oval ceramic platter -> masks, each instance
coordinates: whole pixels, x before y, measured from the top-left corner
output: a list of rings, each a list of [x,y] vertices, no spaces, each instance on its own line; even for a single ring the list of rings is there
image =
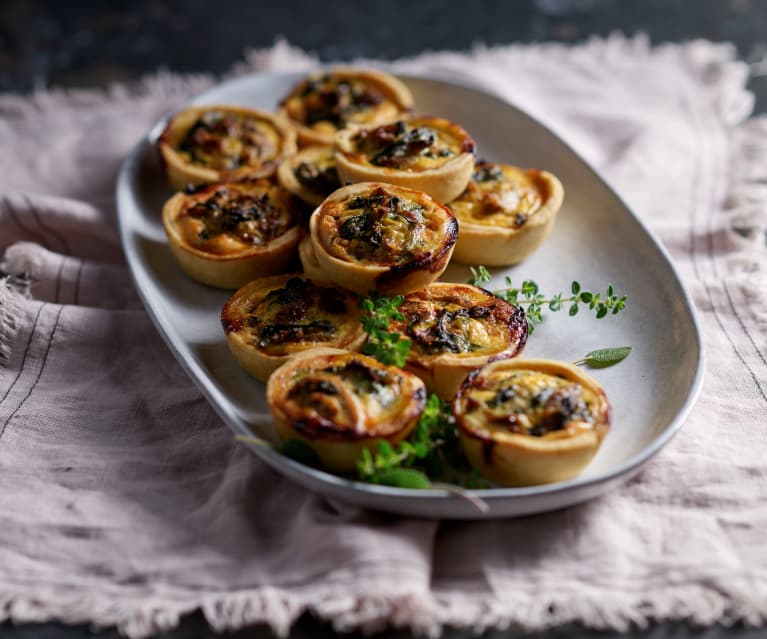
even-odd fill
[[[481,158],[552,171],[564,182],[566,197],[554,230],[541,249],[520,266],[493,271],[499,285],[508,272],[515,282],[534,278],[544,291],[568,290],[572,279],[578,279],[587,290],[603,290],[609,282],[629,297],[626,311],[599,321],[586,311],[571,319],[564,313],[550,314],[528,342],[524,355],[572,361],[597,348],[632,345],[633,354],[615,367],[591,371],[606,390],[612,406],[612,426],[598,454],[580,476],[569,481],[526,488],[498,488],[469,491],[474,500],[441,489],[407,490],[355,482],[301,465],[265,445],[251,445],[255,454],[281,473],[317,493],[357,505],[407,515],[448,518],[471,518],[516,516],[560,508],[595,497],[629,477],[673,436],[691,409],[702,382],[703,352],[693,308],[666,253],[616,194],[571,148],[536,120],[501,99],[476,88],[430,78],[407,76],[402,78],[413,91],[417,112],[444,116],[463,125],[474,136]],[[162,204],[171,195],[152,144],[162,122],[139,143],[122,167],[117,186],[119,221],[125,255],[146,308],[172,352],[227,425],[236,433],[276,441],[261,383],[250,378],[231,358],[219,322],[220,309],[230,293],[195,283],[180,271],[170,254],[160,220]],[[192,103],[230,103],[271,110],[301,76],[294,74],[266,74],[244,77],[220,85],[195,98]],[[470,276],[467,267],[450,265],[442,280],[463,282]]]

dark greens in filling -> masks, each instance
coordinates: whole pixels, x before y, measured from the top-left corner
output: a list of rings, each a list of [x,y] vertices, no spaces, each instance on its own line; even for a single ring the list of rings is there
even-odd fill
[[[403,167],[407,160],[422,155],[428,157],[450,157],[454,155],[453,151],[445,146],[435,146],[437,136],[433,129],[426,127],[409,128],[403,120],[368,130],[361,130],[355,137],[358,148],[368,157],[371,164],[383,167],[398,168]]]
[[[339,377],[351,385],[356,394],[363,396],[372,395],[380,404],[385,406],[395,400],[397,388],[392,382],[397,382],[387,371],[369,367],[365,364],[355,359],[351,359],[344,364],[329,366],[316,373],[309,373],[304,377],[296,380],[288,395],[288,399],[295,399],[302,405],[313,409],[322,416],[329,419],[338,418],[337,406],[333,398],[339,395],[339,390],[331,379],[319,379],[314,375],[325,373]]]
[[[486,407],[496,412],[500,409],[503,413],[490,417],[494,424],[505,426],[510,432],[542,437],[546,433],[562,430],[569,421],[593,421],[593,417],[582,395],[582,387],[575,383],[555,388],[545,388],[533,394],[528,387],[516,384],[512,382],[498,389],[494,396],[486,402]],[[521,423],[520,415],[526,414],[531,425]]]
[[[475,169],[472,176],[472,181],[479,182],[498,181],[503,179],[504,175],[501,168],[492,164],[483,162],[479,162],[475,165]]]
[[[328,195],[340,187],[340,180],[335,166],[331,165],[321,169],[314,163],[301,162],[293,170],[294,175],[300,184],[314,193],[324,196]]]
[[[336,333],[337,329],[333,322],[325,319],[307,319],[313,309],[318,309],[324,313],[332,315],[344,315],[347,311],[347,295],[336,289],[316,286],[310,281],[292,277],[283,288],[272,291],[252,310],[248,324],[254,334],[254,343],[260,348],[294,342],[307,341],[329,341]]]
[[[385,99],[381,93],[363,82],[347,79],[338,79],[330,75],[324,75],[320,77],[308,80],[300,94],[303,100],[305,114],[303,123],[309,126],[321,122],[329,122],[338,129],[344,128],[354,115],[380,103]]]
[[[474,351],[483,346],[471,343],[463,327],[464,319],[484,319],[490,316],[492,310],[485,306],[476,306],[469,308],[460,308],[453,310],[442,308],[438,310],[436,318],[425,318],[417,313],[408,314],[406,308],[401,309],[406,315],[408,321],[407,328],[407,335],[420,346],[421,350],[427,354],[434,354],[447,352],[458,353],[466,353]]]
[[[363,394],[380,393],[391,381],[391,376],[387,371],[376,368],[372,368],[355,358],[340,366],[332,366],[322,370],[337,375],[352,385],[358,391]]]
[[[233,170],[259,162],[273,151],[270,144],[256,126],[254,118],[234,113],[209,111],[202,114],[185,135],[178,145],[178,151],[187,154],[191,162],[217,170]],[[231,144],[232,139],[239,141],[241,144]]]
[[[416,202],[391,195],[379,187],[371,195],[354,197],[346,203],[346,209],[354,214],[344,218],[339,227],[339,237],[347,241],[349,253],[359,259],[374,257],[383,262],[401,263],[413,259],[413,252],[419,242],[424,210],[422,206]]]
[[[285,233],[293,223],[293,216],[287,213],[280,207],[273,204],[268,193],[257,195],[233,192],[225,188],[220,188],[205,200],[198,201],[186,209],[185,213],[191,217],[203,221],[204,227],[199,234],[199,238],[204,241],[221,234],[231,234],[243,242],[254,245],[261,245]]]

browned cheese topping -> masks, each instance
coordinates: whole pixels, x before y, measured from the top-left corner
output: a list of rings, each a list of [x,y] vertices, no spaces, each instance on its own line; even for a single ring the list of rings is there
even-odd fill
[[[457,226],[453,217],[435,204],[423,203],[391,193],[380,186],[368,194],[355,196],[342,202],[331,202],[324,205],[327,215],[324,224],[333,229],[322,233],[329,238],[329,251],[337,257],[388,266],[403,265],[431,257],[452,244],[457,233]],[[426,207],[435,206],[434,211]]]
[[[281,355],[290,351],[290,345],[309,344],[320,346],[355,331],[359,322],[355,295],[334,288],[318,286],[308,280],[292,277],[282,288],[271,291],[249,310],[247,324],[254,345],[270,354]]]
[[[326,196],[336,190],[341,186],[334,159],[330,158],[323,161],[305,162],[301,162],[293,169],[293,173],[297,180],[300,184],[314,193],[321,196]]]
[[[303,83],[289,96],[282,103],[288,111],[293,119],[309,127],[318,129],[329,128],[336,130],[341,129],[351,122],[364,121],[366,113],[374,110],[386,101],[385,96],[377,89],[362,79],[340,78],[332,74],[327,74],[319,77],[310,78]]]
[[[177,146],[177,151],[189,162],[212,170],[229,171],[250,166],[259,166],[266,161],[274,159],[278,155],[281,134],[269,123],[249,115],[226,111],[211,110],[203,113],[186,133]]]
[[[225,253],[233,250],[263,245],[282,235],[296,223],[298,213],[290,196],[281,189],[267,182],[249,186],[234,186],[203,189],[199,194],[191,194],[191,200],[185,205],[177,222],[181,229],[185,239],[190,245],[212,253]]]
[[[435,295],[428,289],[407,295],[399,310],[405,316],[403,321],[394,323],[392,329],[406,334],[411,340],[411,354],[416,355],[439,355],[448,353],[467,356],[480,356],[496,354],[510,348],[515,352],[525,344],[527,333],[524,310],[486,293],[476,293],[468,287],[456,285],[453,294],[440,293]]]
[[[393,367],[386,367],[366,357],[353,354],[332,356],[323,366],[295,370],[286,389],[285,413],[293,420],[293,426],[309,436],[321,429],[325,432],[331,430],[344,437],[364,435],[374,433],[383,435],[400,430],[407,421],[416,418],[423,406],[425,395],[422,384],[412,376]]]
[[[466,406],[466,419],[473,421],[473,413],[481,413],[489,430],[498,430],[537,437],[567,435],[580,428],[593,424],[596,399],[593,393],[578,383],[561,377],[532,370],[518,369],[510,371],[497,372],[489,377],[481,377],[475,380],[468,391]]]
[[[408,121],[400,121],[370,129],[363,129],[352,138],[357,152],[368,162],[373,165],[401,170],[425,170],[438,167],[463,152],[473,152],[473,142],[469,139],[460,139],[445,126],[439,126],[447,121],[433,118],[421,118]]]
[[[464,193],[448,204],[459,220],[476,224],[516,228],[523,226],[542,206],[546,195],[546,188],[538,178],[538,172],[520,170],[515,167],[487,162],[476,163],[472,179]]]

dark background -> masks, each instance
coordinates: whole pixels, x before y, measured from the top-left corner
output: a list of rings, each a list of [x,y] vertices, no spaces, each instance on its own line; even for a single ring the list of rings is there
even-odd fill
[[[653,43],[701,38],[736,43],[740,57],[753,62],[767,56],[767,1],[757,0],[477,0],[473,2],[426,0],[407,2],[401,0],[344,2],[332,0],[278,0],[271,2],[227,0],[131,0],[72,2],[49,0],[1,0],[0,5],[0,91],[24,92],[52,87],[101,86],[108,82],[131,80],[160,67],[181,72],[225,73],[247,48],[269,47],[279,35],[326,60],[350,59],[358,56],[388,58],[414,55],[424,50],[467,49],[477,42],[489,45],[517,42],[556,41],[574,44],[594,35],[648,33]],[[751,86],[759,94],[758,110],[767,112],[767,77],[755,78]]]
[[[767,0],[480,0],[469,2],[426,0],[421,1],[347,2],[308,0],[253,2],[230,0],[153,0],[68,2],[49,0],[0,0],[0,92],[22,93],[55,87],[100,87],[116,81],[131,81],[160,68],[181,72],[225,73],[250,48],[268,47],[280,36],[328,61],[364,57],[389,59],[414,55],[425,50],[466,49],[479,42],[488,45],[550,41],[575,43],[617,31],[629,35],[644,31],[654,44],[703,38],[734,43],[741,58],[753,63],[767,59]],[[754,639],[767,636],[767,629],[695,629],[677,622],[632,630],[626,637],[646,639],[714,639],[721,636]],[[83,639],[95,632],[86,626],[66,627],[54,623],[22,626],[0,625],[0,637],[14,639]],[[166,639],[213,637],[199,613],[186,618],[179,629],[163,635]],[[571,637],[614,639],[617,633],[586,632],[571,625],[533,636],[537,639],[563,639]],[[335,637],[331,629],[305,616],[291,634],[294,639]],[[767,62],[761,63],[762,73],[751,78],[751,87],[757,98],[756,111],[767,112]],[[272,637],[267,629],[260,627],[232,634],[239,639]],[[485,633],[484,639],[524,636],[517,630]],[[469,639],[471,631],[446,632],[445,639]],[[386,635],[403,639],[410,635],[394,631]],[[98,636],[117,639],[117,632],[108,631]]]

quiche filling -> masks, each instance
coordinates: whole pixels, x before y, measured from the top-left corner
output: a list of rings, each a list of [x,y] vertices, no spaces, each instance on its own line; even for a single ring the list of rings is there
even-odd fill
[[[283,409],[286,414],[292,417],[294,428],[308,435],[319,426],[333,424],[333,429],[364,435],[373,430],[378,434],[398,431],[402,426],[394,422],[406,409],[412,408],[414,400],[419,413],[425,398],[422,386],[414,386],[406,378],[407,374],[393,367],[386,367],[366,357],[345,354],[333,357],[318,367],[300,368],[295,371],[288,383]]]
[[[421,171],[439,167],[463,152],[473,152],[473,142],[467,135],[461,136],[462,130],[446,121],[438,118],[419,118],[406,121],[401,120],[394,123],[360,131],[351,138],[359,159],[375,166],[404,170]]]
[[[580,430],[591,428],[596,420],[597,397],[590,390],[571,380],[533,370],[518,369],[511,371],[500,371],[474,381],[467,392],[465,420],[486,425],[481,430],[497,431],[539,437],[556,438],[569,436]]]
[[[367,195],[357,195],[326,207],[334,229],[328,245],[329,252],[340,259],[352,259],[361,262],[389,266],[395,266],[432,256],[435,250],[445,245],[444,223],[430,216],[425,206],[417,201],[390,193],[380,185]]]
[[[303,186],[318,195],[325,197],[337,189],[341,186],[334,158],[330,157],[329,159],[310,162],[301,162],[293,169],[293,173],[298,182]]]
[[[486,162],[476,163],[472,179],[467,188],[458,198],[448,204],[459,220],[476,224],[509,228],[520,228],[542,207],[547,196],[547,186],[539,177],[537,171],[524,171],[511,166]]]
[[[333,288],[318,286],[310,281],[299,278],[290,278],[284,287],[271,291],[262,299],[251,307],[246,317],[246,323],[252,343],[260,349],[270,355],[279,356],[314,345],[319,346],[337,342],[355,331],[359,322],[356,295]]]
[[[186,161],[208,169],[219,170],[235,170],[243,167],[260,166],[267,161],[275,159],[279,152],[281,141],[281,133],[269,123],[251,115],[228,111],[213,110],[204,112],[190,128],[179,142],[176,150]]]
[[[316,130],[336,130],[344,128],[350,123],[363,123],[382,110],[391,109],[396,110],[396,106],[390,101],[378,89],[362,79],[352,78],[340,78],[332,74],[326,74],[321,76],[308,79],[282,102],[292,119]]]
[[[462,356],[483,356],[496,354],[514,346],[518,348],[525,344],[526,336],[526,324],[523,310],[487,295],[476,299],[457,293],[453,295],[432,295],[428,290],[407,295],[399,309],[404,317],[403,322],[395,322],[393,330],[405,333],[411,341],[411,354],[415,356],[450,354]],[[399,324],[404,324],[401,330]]]
[[[220,186],[213,189],[205,187],[189,194],[190,200],[183,206],[176,222],[184,239],[190,246],[213,254],[222,254],[264,245],[282,235],[297,222],[298,216],[289,194],[268,182],[246,186]]]

